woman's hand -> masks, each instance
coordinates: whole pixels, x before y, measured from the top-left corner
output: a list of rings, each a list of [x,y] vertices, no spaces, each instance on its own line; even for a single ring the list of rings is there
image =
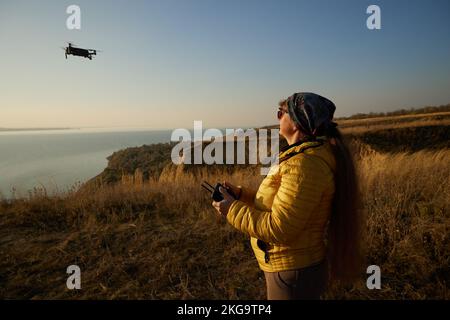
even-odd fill
[[[224,198],[223,200],[219,202],[213,201],[212,204],[215,209],[219,212],[222,217],[226,217],[228,213],[229,209],[231,205],[236,199],[231,196],[225,188],[221,187],[219,189]]]
[[[233,192],[235,196],[236,194],[236,199],[239,200],[241,193],[242,189],[226,181],[223,181],[223,185],[227,188],[231,189],[232,193]]]

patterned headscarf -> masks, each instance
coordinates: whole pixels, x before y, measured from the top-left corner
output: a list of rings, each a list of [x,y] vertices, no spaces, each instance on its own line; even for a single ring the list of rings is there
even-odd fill
[[[331,127],[337,127],[336,123],[332,121],[336,107],[333,102],[332,102],[326,98],[316,94],[307,92],[301,92],[294,94],[287,99],[288,112],[290,117],[301,130],[309,137],[313,139],[318,135],[328,131]]]

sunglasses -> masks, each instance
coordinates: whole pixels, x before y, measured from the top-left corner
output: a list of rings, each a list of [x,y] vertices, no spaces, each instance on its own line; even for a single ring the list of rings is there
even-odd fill
[[[279,108],[278,112],[277,110],[277,116],[278,120],[280,120],[285,112],[286,114],[287,112],[287,110],[282,108]]]

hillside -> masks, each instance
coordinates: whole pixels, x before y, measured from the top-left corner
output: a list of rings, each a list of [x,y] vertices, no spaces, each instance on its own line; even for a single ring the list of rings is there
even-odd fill
[[[436,150],[444,148],[450,148],[450,112],[441,112],[434,114],[405,115],[376,118],[352,120],[338,120],[338,126],[348,140],[363,143],[377,151],[386,152],[412,152],[422,150]],[[104,171],[85,184],[90,187],[97,185],[108,184],[119,182],[123,176],[137,175],[137,179],[147,180],[151,177],[158,178],[164,167],[171,164],[170,152],[175,144],[164,144],[146,145],[117,151],[107,158],[108,164]],[[286,142],[280,136],[280,145],[283,146]],[[276,125],[263,127],[269,129],[278,128]],[[227,165],[228,169],[233,170],[234,166]],[[221,167],[219,164],[211,167]]]
[[[208,197],[200,187],[201,181],[228,181],[256,189],[262,180],[257,166],[175,166],[168,162],[171,145],[161,144],[118,151],[109,157],[108,169],[82,188],[50,197],[44,189],[37,189],[25,199],[0,200],[0,298],[7,299],[265,299],[265,282],[251,251],[248,238],[217,217]],[[361,279],[353,286],[331,286],[325,294],[325,299],[450,299],[450,294],[450,170],[449,127],[446,116],[418,126],[426,119],[414,119],[416,125],[406,126],[405,120],[379,119],[372,122],[340,122],[351,147],[357,166],[363,201],[363,214],[366,218],[364,238],[367,265],[378,264],[382,271],[382,290],[366,290],[366,271],[361,269]],[[66,267],[77,264],[82,271],[82,290],[72,292],[66,288]]]

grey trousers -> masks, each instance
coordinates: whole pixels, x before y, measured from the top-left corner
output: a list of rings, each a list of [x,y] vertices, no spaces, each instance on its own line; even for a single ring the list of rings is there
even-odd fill
[[[275,272],[264,272],[266,280],[267,290],[267,300],[312,300],[319,299],[326,289],[328,280],[328,264],[326,260],[324,260],[318,264],[303,268],[294,270]]]

